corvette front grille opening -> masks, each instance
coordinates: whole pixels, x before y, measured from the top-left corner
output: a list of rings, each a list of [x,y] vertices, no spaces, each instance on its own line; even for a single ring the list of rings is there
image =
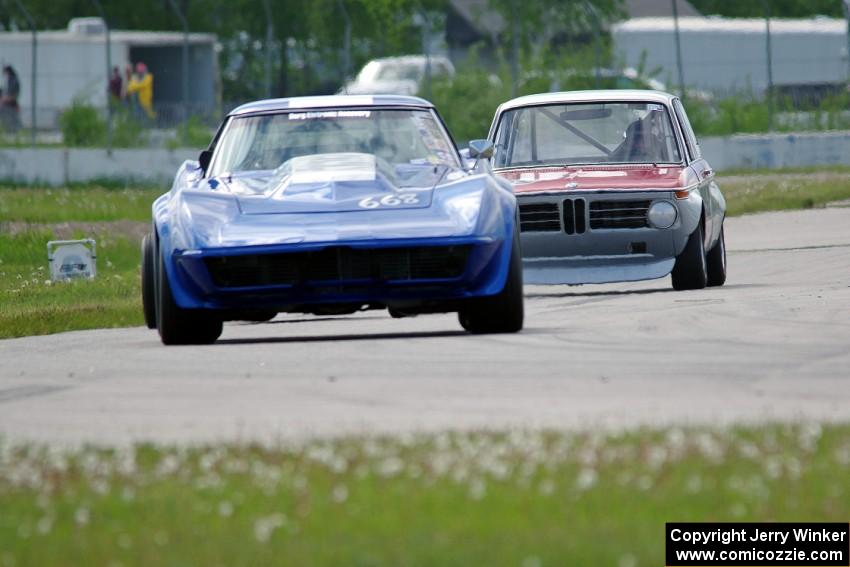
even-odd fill
[[[628,201],[595,201],[590,203],[590,229],[622,229],[643,228],[647,226],[647,212],[650,205],[650,200],[632,200]]]
[[[533,203],[529,204],[519,204],[520,226],[521,232],[557,232],[561,230],[560,214],[556,203]]]
[[[353,280],[394,280],[407,281],[437,279],[450,279],[460,277],[465,270],[471,246],[424,246],[405,248],[371,249],[364,250],[345,247],[331,247],[316,251],[215,257],[205,258],[205,264],[216,286],[223,288],[283,285],[293,285],[310,282],[341,282]]]

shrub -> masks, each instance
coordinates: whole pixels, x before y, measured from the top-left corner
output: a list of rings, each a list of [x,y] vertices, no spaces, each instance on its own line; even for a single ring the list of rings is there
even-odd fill
[[[182,147],[187,147],[200,149],[207,148],[210,143],[212,137],[212,133],[210,127],[206,125],[200,117],[193,115],[185,122],[176,128],[175,136],[167,140],[167,147],[172,150]]]
[[[115,147],[136,147],[144,145],[146,141],[145,131],[142,125],[132,114],[129,109],[122,107],[117,107],[113,111],[112,145]]]
[[[60,115],[60,125],[65,145],[70,146],[96,146],[105,144],[106,123],[99,115],[97,109],[79,100],[74,100],[71,106]]]

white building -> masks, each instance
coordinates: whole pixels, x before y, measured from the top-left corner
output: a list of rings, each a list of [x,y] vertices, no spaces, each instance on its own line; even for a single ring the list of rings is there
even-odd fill
[[[716,17],[685,17],[679,19],[680,38],[685,84],[691,87],[725,93],[740,91],[764,92],[768,84],[765,19],[728,19]],[[818,17],[811,19],[771,19],[773,82],[777,87],[844,83],[848,78],[847,24],[844,20]],[[613,26],[612,33],[615,56],[619,57],[625,66],[638,67],[645,53],[645,70],[661,69],[660,78],[671,84],[678,84],[673,18],[632,18]]]
[[[56,128],[58,115],[77,98],[98,107],[105,107],[107,99],[106,34],[102,20],[94,17],[71,20],[67,30],[37,32],[36,119],[40,128]],[[123,72],[126,65],[142,61],[154,75],[154,107],[166,123],[182,116],[182,53],[184,37],[180,32],[114,31],[110,33],[111,64]],[[214,110],[220,98],[220,85],[215,34],[191,33],[189,37],[189,92],[193,112],[206,112]],[[0,32],[0,64],[14,66],[21,83],[21,119],[25,127],[29,126],[33,80],[31,67],[32,59],[32,34],[27,31]]]

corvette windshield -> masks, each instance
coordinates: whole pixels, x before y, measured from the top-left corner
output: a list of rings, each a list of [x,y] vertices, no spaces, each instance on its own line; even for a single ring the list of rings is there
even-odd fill
[[[579,164],[641,163],[677,163],[681,161],[681,154],[667,109],[663,104],[615,102],[610,103],[561,104],[517,108],[503,113],[496,135],[497,150],[493,167],[518,167]]]
[[[456,151],[452,142],[432,112],[426,110],[352,109],[307,110],[267,115],[236,117],[232,119],[219,143],[211,170],[211,175],[268,170],[275,170],[293,158],[323,154],[357,153],[370,154],[398,169],[435,168],[434,166],[459,167]]]

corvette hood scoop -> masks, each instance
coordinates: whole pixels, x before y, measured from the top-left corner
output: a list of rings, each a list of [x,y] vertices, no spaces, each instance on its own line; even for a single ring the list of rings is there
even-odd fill
[[[303,156],[290,159],[274,171],[250,172],[219,178],[219,182],[236,195],[243,214],[313,213],[394,209],[425,208],[430,206],[434,187],[443,176],[446,168],[425,164],[412,164],[397,168],[372,154],[358,153],[336,153]]]

